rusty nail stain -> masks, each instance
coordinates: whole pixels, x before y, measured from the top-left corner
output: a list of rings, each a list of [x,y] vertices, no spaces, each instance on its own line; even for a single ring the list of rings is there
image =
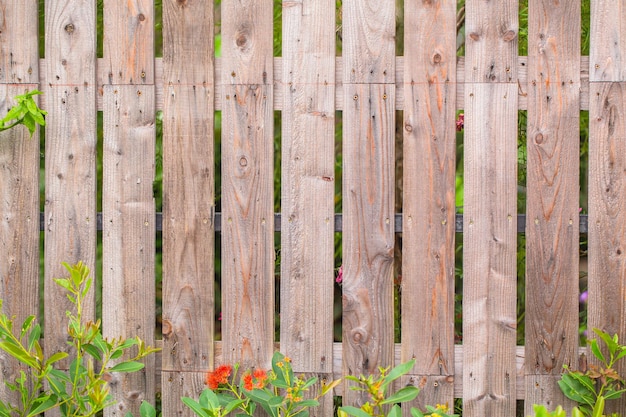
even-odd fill
[[[145,15],[142,13],[138,15],[139,22],[140,21],[145,21],[146,19]]]
[[[233,71],[231,74],[232,77],[236,77],[236,73]]]
[[[386,100],[387,98],[387,94],[383,94],[383,99]]]
[[[145,78],[146,76],[146,75],[145,71],[142,71],[140,75],[142,77],[140,78]]]

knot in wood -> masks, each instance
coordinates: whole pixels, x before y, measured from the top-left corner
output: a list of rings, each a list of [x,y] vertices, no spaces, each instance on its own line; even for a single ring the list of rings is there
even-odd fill
[[[361,327],[357,327],[351,331],[351,339],[354,343],[359,344],[363,344],[368,342],[369,336],[367,330]]]
[[[74,25],[70,23],[71,24],[67,24],[64,28],[65,31],[69,34],[73,33],[75,29]]]

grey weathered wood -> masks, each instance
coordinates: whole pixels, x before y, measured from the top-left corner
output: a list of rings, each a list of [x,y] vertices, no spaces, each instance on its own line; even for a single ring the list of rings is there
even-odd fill
[[[422,388],[416,404],[424,411],[425,404],[453,404],[454,353],[455,179],[456,132],[455,128],[456,42],[454,27],[456,19],[456,0],[442,0],[426,2],[405,0],[404,27],[415,30],[405,30],[404,65],[403,177],[402,290],[402,362],[416,358],[416,365],[409,375]]]
[[[527,387],[525,402],[525,414],[533,414],[533,404],[573,406],[556,385],[565,364],[574,369],[578,367],[577,349],[579,344],[578,325],[578,303],[579,281],[578,261],[579,243],[579,161],[580,31],[580,2],[575,0],[557,3],[539,0],[529,2],[529,39],[537,40],[529,43],[528,74],[527,195],[526,254],[526,319],[525,330]]]
[[[103,331],[105,337],[139,337],[149,345],[154,345],[155,313],[154,303],[155,297],[154,263],[155,241],[155,212],[152,188],[154,177],[155,132],[154,90],[152,86],[104,86],[104,95],[103,204],[103,303],[102,311]],[[150,376],[154,371],[154,356],[149,356],[143,360],[146,366],[140,373],[114,375],[112,393],[117,404],[104,412],[106,416],[124,416],[129,410],[136,414],[142,399],[154,403],[154,379]]]
[[[182,415],[181,396],[198,397],[204,385],[204,371],[213,367],[213,351],[215,302],[214,297],[214,178],[213,108],[215,91],[214,82],[213,1],[183,2],[168,0],[163,3],[164,57],[164,75],[163,82],[165,90],[163,118],[163,356],[162,407],[164,415]],[[190,410],[185,407],[185,415],[192,415]]]
[[[393,308],[394,200],[395,192],[394,162],[395,98],[395,0],[357,1],[351,0],[342,3],[342,49],[344,65],[343,72],[343,169],[342,204],[345,221],[342,239],[343,249],[343,320],[342,337],[344,350],[343,367],[345,375],[366,375],[377,374],[380,367],[386,368],[393,364],[394,313]],[[345,379],[343,405],[360,405],[368,399],[363,392],[347,389],[354,383]]]
[[[591,81],[626,81],[626,5],[623,1],[605,0],[591,1],[590,54],[590,63],[589,72]]]
[[[126,2],[118,1],[110,1],[105,4],[103,15],[104,27],[104,37],[103,44],[104,54],[103,65],[106,78],[104,84],[154,84],[154,0],[134,0]]]
[[[283,95],[287,102],[282,113],[282,213],[287,222],[281,232],[281,295],[280,332],[281,350],[292,358],[294,371],[310,373],[322,379],[332,380],[333,315],[334,267],[334,223],[335,161],[334,157],[335,141],[335,45],[334,41],[335,21],[335,2],[331,0],[285,3],[283,7]],[[321,416],[331,415],[333,411],[333,396],[327,395],[321,399],[321,404],[314,413]]]
[[[0,297],[3,301],[2,311],[9,316],[15,316],[15,327],[19,329],[26,316],[38,315],[39,297],[38,287],[39,279],[39,228],[36,224],[39,216],[39,137],[38,130],[31,140],[26,128],[19,126],[0,134],[0,252],[2,256],[0,263]],[[38,35],[38,1],[34,0],[20,2],[0,0],[0,118],[4,116],[14,103],[13,96],[38,88],[39,76]],[[0,398],[18,405],[21,397],[6,387],[4,381],[14,381],[26,367],[0,350]]]
[[[463,400],[464,415],[475,417],[496,415],[513,416],[515,411],[516,281],[516,206],[517,114],[516,99],[517,85],[510,83],[475,83],[466,86],[464,157],[464,217],[463,254],[464,258],[463,297],[463,341],[464,345],[463,372],[464,395]]]
[[[626,52],[626,7],[623,2],[599,0],[591,4],[591,38],[589,70],[590,77],[589,121],[590,125],[589,154],[589,226],[588,326],[590,337],[598,338],[590,329],[598,328],[613,335],[617,333],[622,342],[626,336],[626,321],[624,317],[624,292],[626,288],[624,281],[624,233],[626,229],[626,212],[624,187],[626,163],[624,142],[626,123],[626,62],[623,57]],[[626,406],[626,399],[608,402],[606,412],[622,412]],[[626,366],[620,363],[615,369],[622,374],[626,371]],[[590,352],[589,362],[599,365]]]
[[[273,8],[271,2],[226,0],[221,3],[222,19],[223,88],[222,92],[222,208],[225,223],[222,239],[222,336],[224,344],[224,359],[231,363],[240,362],[242,367],[260,366],[268,368],[274,348],[274,288],[273,163],[273,99],[272,76]]]
[[[67,351],[67,316],[58,313],[73,309],[66,296],[66,291],[54,283],[53,279],[68,276],[67,270],[62,266],[63,262],[74,264],[81,260],[92,272],[92,278],[96,278],[97,205],[96,162],[97,135],[96,102],[96,3],[71,0],[46,1],[46,61],[45,71],[47,82],[44,87],[46,102],[45,181],[44,229],[45,237],[44,263],[45,267],[44,293],[46,354],[52,354],[58,351]],[[84,303],[84,318],[95,319],[95,291],[91,291]],[[69,360],[56,365],[65,369],[69,366]]]
[[[624,140],[626,136],[626,82],[591,82],[589,177],[589,234],[588,319],[589,337],[597,338],[591,329],[598,328],[612,335],[617,333],[622,341],[626,334],[626,323],[624,317],[624,308],[626,304],[623,296],[626,286],[623,279],[626,272],[626,266],[624,262],[626,223],[626,178],[624,174],[626,167],[626,148]],[[621,399],[608,410],[619,411],[626,407],[625,399]],[[622,373],[626,370],[623,364],[619,364],[616,370]],[[598,364],[593,355],[589,354],[589,362]]]
[[[2,312],[10,317],[14,316],[14,327],[17,332],[26,318],[31,315],[38,316],[39,310],[39,210],[39,132],[30,139],[28,130],[21,125],[10,130],[0,133],[0,251],[2,258],[0,265],[0,300],[3,300]],[[15,405],[20,403],[20,394],[9,390],[3,382],[14,382],[22,369],[26,372],[27,368],[0,349],[0,398]],[[35,85],[8,85],[0,83],[0,114],[4,115],[14,103],[13,96],[38,87]]]
[[[352,103],[347,103],[344,113],[343,176],[343,210],[344,214],[343,245],[343,324],[344,374],[358,376],[378,373],[378,368],[392,366],[394,329],[393,302],[394,194],[394,140],[393,89],[383,84],[351,84],[348,89]],[[343,404],[360,404],[367,399],[362,392],[347,389],[351,382],[346,380],[344,389]]]
[[[468,83],[477,82],[508,82],[517,83],[518,77],[517,73],[518,37],[518,2],[509,0],[497,1],[467,0],[465,8],[466,14],[465,23],[466,45],[464,82]],[[467,99],[467,90],[465,95]]]
[[[38,30],[39,20],[38,0],[22,0],[18,2],[11,0],[0,0],[0,7],[0,83],[15,84],[38,84],[39,80],[39,52],[38,47],[39,37]],[[20,90],[19,94],[24,93]]]

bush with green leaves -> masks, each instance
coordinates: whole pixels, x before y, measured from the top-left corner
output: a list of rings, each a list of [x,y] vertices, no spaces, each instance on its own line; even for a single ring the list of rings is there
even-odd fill
[[[0,121],[0,132],[3,131],[8,130],[18,125],[23,124],[29,131],[31,138],[34,133],[37,125],[45,126],[45,121],[44,116],[48,113],[45,111],[40,109],[32,96],[42,94],[42,92],[37,90],[33,90],[21,95],[14,96],[16,103]]]
[[[69,352],[61,351],[46,357],[40,344],[41,328],[34,316],[30,316],[17,328],[15,319],[2,312],[0,316],[0,349],[26,366],[26,370],[20,370],[19,375],[14,381],[4,381],[8,388],[19,393],[20,404],[13,404],[0,400],[0,417],[26,417],[35,416],[57,407],[63,417],[87,417],[96,415],[105,408],[114,404],[107,381],[113,373],[127,373],[139,371],[145,366],[139,360],[159,350],[148,346],[139,337],[107,339],[102,336],[100,319],[95,322],[84,316],[84,303],[92,284],[89,268],[81,262],[74,265],[63,264],[70,274],[68,278],[54,279],[55,283],[67,291],[67,297],[74,306],[74,311],[67,311],[68,324],[67,328]],[[66,370],[55,368],[55,364],[67,360],[68,365]]]

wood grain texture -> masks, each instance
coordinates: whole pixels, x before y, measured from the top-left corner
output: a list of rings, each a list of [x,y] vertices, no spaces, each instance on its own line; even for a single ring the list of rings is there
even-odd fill
[[[222,23],[222,45],[223,67],[220,79],[224,85],[253,84],[272,84],[273,64],[273,6],[271,1],[243,0],[224,0],[221,5]]]
[[[580,2],[575,0],[557,3],[541,0],[531,0],[529,4],[529,43],[528,73],[527,210],[528,221],[526,227],[526,306],[525,337],[527,365],[525,369],[529,380],[541,380],[541,389],[526,389],[525,414],[533,413],[533,404],[553,405],[566,403],[566,399],[557,386],[564,363],[576,370],[578,365],[577,350],[579,344],[578,325],[579,261],[579,151],[580,31],[573,28],[580,28]]]
[[[509,0],[499,1],[467,0],[465,10],[466,14],[465,23],[466,51],[465,82],[517,82],[518,31],[518,2]]]
[[[239,362],[243,368],[255,366],[269,367],[274,347],[274,261],[273,170],[273,116],[271,108],[271,90],[268,86],[242,85],[225,88],[224,102],[228,107],[222,111],[222,207],[224,223],[222,230],[222,334],[224,346],[224,359],[229,363]]]
[[[455,37],[456,1],[443,0],[427,3],[416,1],[405,2],[405,27],[416,29],[405,31],[404,52],[404,79],[403,88],[405,99],[403,130],[403,222],[402,245],[404,252],[402,259],[402,353],[403,363],[415,357],[416,365],[407,377],[417,381],[421,388],[418,405],[424,411],[424,404],[453,404],[454,348],[455,188],[455,173],[456,133],[455,129],[456,41]]]
[[[0,0],[0,83],[35,84],[39,83],[39,38],[38,29],[39,21],[38,0],[22,0],[18,2],[11,0]]]
[[[154,84],[154,0],[129,0],[125,1],[110,1],[105,4],[103,16],[104,24],[104,63],[106,70],[106,84]]]
[[[155,281],[154,276],[155,254],[155,211],[152,188],[154,179],[155,132],[154,88],[150,86],[104,86],[104,93],[103,204],[103,300],[102,312],[103,332],[104,337],[139,337],[149,345],[154,345],[155,318]],[[124,416],[130,411],[136,416],[142,400],[154,402],[154,356],[144,358],[145,368],[139,373],[114,375],[110,390],[118,404],[104,411],[106,416]]]
[[[334,156],[335,142],[334,92],[335,69],[335,2],[331,0],[306,0],[298,2],[285,3],[283,10],[283,61],[284,97],[288,101],[282,113],[282,215],[287,221],[281,231],[281,255],[280,338],[282,351],[291,357],[295,372],[306,372],[328,380],[332,379],[333,322],[334,266],[334,224],[335,160]],[[314,412],[321,416],[331,415],[333,411],[333,397],[329,395],[321,398],[321,404]]]
[[[332,322],[333,270],[334,237],[331,224],[334,213],[334,46],[332,42],[319,42],[319,38],[332,38],[334,24],[328,25],[334,18],[334,3],[305,1],[285,7],[283,12],[284,34],[283,52],[284,58],[285,96],[289,101],[282,113],[283,168],[282,187],[283,215],[288,225],[282,230],[281,261],[281,322],[283,350],[290,355],[301,371],[324,371],[332,359],[332,334],[324,323]]]
[[[605,0],[591,1],[591,23],[590,34],[591,38],[590,49],[590,81],[626,81],[626,5],[623,1]]]
[[[343,208],[344,218],[343,241],[343,323],[344,375],[365,376],[378,373],[379,366],[385,368],[393,364],[394,313],[393,309],[394,191],[394,86],[375,84],[346,85],[352,103],[346,103],[344,112],[343,175]],[[360,405],[368,399],[364,393],[347,389],[352,382],[345,380],[343,405]]]
[[[622,341],[626,334],[626,320],[624,316],[626,288],[624,280],[626,273],[625,248],[626,224],[626,175],[626,83],[602,82],[591,82],[590,134],[589,171],[589,270],[588,329],[597,328],[612,335],[617,333]],[[623,398],[608,407],[613,411],[625,410],[626,402]],[[624,364],[619,364],[616,370],[622,373],[626,371]],[[590,362],[596,364],[593,355],[589,354]]]
[[[163,3],[164,57],[164,87],[166,91],[163,116],[163,375],[162,407],[164,415],[191,415],[191,410],[183,409],[180,399],[183,395],[198,398],[204,384],[204,371],[213,368],[213,349],[215,306],[214,293],[214,214],[215,194],[213,108],[215,89],[214,84],[213,5],[212,1],[183,2],[168,0]]]
[[[357,83],[394,83],[395,76],[395,0],[347,0],[342,2],[342,46],[344,65],[343,80],[344,84]]]
[[[19,329],[24,320],[31,315],[38,316],[39,310],[39,209],[39,137],[38,130],[31,139],[28,131],[23,125],[0,133],[0,251],[2,258],[0,265],[0,300],[3,300],[2,312],[10,317],[14,316],[14,329]],[[21,371],[27,368],[0,349],[0,399],[19,405],[20,399],[19,393],[10,390],[3,382],[14,382],[19,376]],[[0,83],[0,114],[4,115],[14,103],[13,96],[38,87],[35,85],[8,85]]]
[[[221,5],[223,35],[222,42],[223,66],[228,69],[222,75],[222,171],[222,208],[225,224],[222,240],[222,332],[225,349],[224,359],[230,363],[239,362],[242,367],[269,367],[274,347],[274,224],[273,155],[274,149],[273,90],[272,83],[273,3],[248,0],[224,0]]]
[[[464,165],[463,306],[463,343],[464,347],[463,380],[464,388],[463,413],[469,417],[496,416],[515,416],[515,393],[516,389],[515,366],[516,326],[516,277],[517,227],[516,223],[517,101],[517,83],[474,83],[466,85],[464,149]]]
[[[64,290],[54,283],[53,279],[68,276],[67,270],[62,266],[63,262],[74,264],[81,260],[91,270],[94,280],[96,271],[97,211],[96,156],[97,140],[96,97],[96,5],[92,2],[65,0],[46,1],[46,62],[45,71],[47,82],[44,88],[47,103],[45,154],[45,209],[44,306],[46,328],[45,345],[47,354],[68,350],[67,339],[67,316],[58,313],[73,309]],[[95,320],[95,291],[91,291],[85,302],[84,316]],[[69,360],[56,365],[67,370]]]

